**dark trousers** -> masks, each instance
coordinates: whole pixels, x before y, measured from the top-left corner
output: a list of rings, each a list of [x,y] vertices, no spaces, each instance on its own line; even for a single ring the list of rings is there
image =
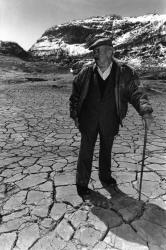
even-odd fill
[[[99,132],[100,140],[99,161],[99,178],[101,181],[105,181],[109,179],[111,175],[111,154],[114,137],[114,135],[105,135],[103,131],[98,127],[93,131],[87,132],[85,132],[85,131],[81,133],[81,142],[78,161],[77,167],[76,180],[76,184],[87,187],[90,179],[92,167],[92,164],[94,149],[98,134]]]

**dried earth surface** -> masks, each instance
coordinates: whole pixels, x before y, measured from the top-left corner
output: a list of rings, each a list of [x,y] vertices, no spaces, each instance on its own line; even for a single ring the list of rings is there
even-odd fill
[[[115,140],[112,156],[112,170],[118,184],[118,188],[103,188],[98,178],[98,155],[99,143],[96,143],[91,180],[89,186],[92,190],[92,196],[89,203],[84,203],[76,193],[75,180],[75,174],[80,141],[80,134],[69,117],[69,105],[68,101],[71,90],[72,75],[63,75],[56,81],[31,82],[10,84],[1,82],[0,89],[0,211],[0,250],[7,250],[115,250],[166,250],[166,107],[166,94],[154,92],[150,94],[150,100],[154,109],[154,119],[151,130],[148,134],[148,139],[144,172],[141,201],[138,200],[138,191],[140,176],[144,131],[141,119],[132,107],[129,107],[129,112],[124,122],[124,126]]]

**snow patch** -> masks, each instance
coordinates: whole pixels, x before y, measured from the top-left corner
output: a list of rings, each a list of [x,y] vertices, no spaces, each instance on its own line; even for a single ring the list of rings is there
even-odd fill
[[[131,58],[128,63],[129,65],[137,67],[141,67],[142,59],[143,58],[138,57],[136,58]]]
[[[84,44],[70,44],[62,43],[61,46],[62,49],[66,50],[69,54],[71,56],[81,55],[89,53],[89,50],[84,47]]]

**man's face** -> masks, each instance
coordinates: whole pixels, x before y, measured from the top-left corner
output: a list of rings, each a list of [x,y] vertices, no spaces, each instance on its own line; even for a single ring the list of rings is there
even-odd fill
[[[113,48],[111,46],[107,45],[100,45],[102,46],[98,46],[93,49],[93,55],[95,60],[97,64],[100,63],[104,63],[110,61],[111,61],[113,53]]]

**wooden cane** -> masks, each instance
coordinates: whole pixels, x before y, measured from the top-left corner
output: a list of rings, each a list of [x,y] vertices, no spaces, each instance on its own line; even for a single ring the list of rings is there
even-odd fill
[[[141,200],[141,194],[142,186],[143,174],[144,168],[145,154],[146,150],[147,136],[147,125],[145,121],[145,128],[144,139],[143,152],[142,159],[141,172],[140,179],[139,194],[139,200]]]

